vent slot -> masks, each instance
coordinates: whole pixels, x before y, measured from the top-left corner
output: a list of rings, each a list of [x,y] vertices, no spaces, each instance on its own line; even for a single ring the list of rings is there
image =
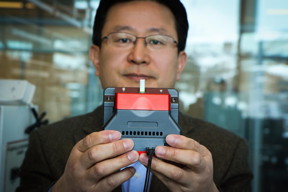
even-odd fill
[[[133,131],[123,130],[122,133],[123,136],[145,136],[143,137],[148,136],[163,136],[163,132],[155,131]]]

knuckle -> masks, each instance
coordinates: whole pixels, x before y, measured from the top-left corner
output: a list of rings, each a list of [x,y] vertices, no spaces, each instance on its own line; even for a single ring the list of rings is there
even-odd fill
[[[113,152],[117,152],[118,148],[117,144],[116,143],[112,143],[112,148]]]
[[[84,148],[89,148],[91,144],[91,139],[92,141],[91,135],[87,135],[82,141],[82,144]]]
[[[201,157],[200,153],[196,153],[193,155],[192,162],[195,166],[196,164],[196,166],[201,164],[202,155]]]
[[[181,169],[177,169],[173,171],[172,178],[173,180],[178,181],[182,179],[184,174],[183,170]]]
[[[106,175],[106,167],[102,165],[101,167],[99,164],[96,164],[94,167],[94,173],[96,176],[103,177]]]
[[[113,188],[117,186],[118,184],[118,183],[117,179],[116,179],[112,177],[108,177],[106,181],[108,186],[109,186]]]
[[[113,143],[112,144],[112,151],[115,153],[119,151],[120,149],[119,150],[120,146],[119,148],[120,144],[116,142],[115,142]]]
[[[188,145],[190,145],[192,149],[196,149],[197,147],[197,143],[198,145],[197,141],[193,140],[189,140],[188,143]]]
[[[93,161],[97,161],[97,149],[93,148],[89,150],[88,149],[87,155],[89,160],[95,162]]]
[[[177,157],[177,150],[173,148],[168,148],[167,151],[167,156],[171,158],[176,157]]]

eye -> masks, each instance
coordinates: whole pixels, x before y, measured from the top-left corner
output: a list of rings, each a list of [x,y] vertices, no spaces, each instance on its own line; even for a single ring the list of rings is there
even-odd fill
[[[151,36],[147,38],[147,44],[148,44],[152,46],[165,46],[167,44],[167,40],[161,36],[159,35],[155,36]]]
[[[123,44],[127,44],[132,42],[132,40],[128,38],[117,38],[114,42]]]
[[[164,43],[160,41],[155,39],[153,39],[149,41],[149,44],[157,45],[162,44]]]
[[[119,47],[128,47],[132,45],[135,41],[136,37],[131,34],[119,32],[114,32],[116,33],[110,33],[108,37],[108,43],[109,43],[114,46]]]
[[[119,45],[125,45],[133,43],[133,36],[130,35],[125,33],[115,33],[111,35],[113,43]]]

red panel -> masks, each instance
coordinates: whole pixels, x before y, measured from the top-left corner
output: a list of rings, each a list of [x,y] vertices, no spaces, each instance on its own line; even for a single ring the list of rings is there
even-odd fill
[[[168,94],[155,94],[135,93],[116,93],[116,100],[115,105],[116,109],[135,110],[170,110],[170,95]]]
[[[137,151],[139,155],[139,156],[144,153],[146,153],[146,151]]]

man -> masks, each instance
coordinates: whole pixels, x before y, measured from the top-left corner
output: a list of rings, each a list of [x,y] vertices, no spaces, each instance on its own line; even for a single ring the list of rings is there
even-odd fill
[[[101,0],[94,23],[93,44],[89,54],[96,69],[96,74],[100,79],[103,88],[112,87],[138,87],[140,79],[146,79],[146,87],[170,88],[174,86],[186,64],[187,57],[184,51],[188,27],[186,12],[182,4],[177,0],[134,1],[124,0]],[[121,139],[121,134],[116,131],[103,131],[102,107],[98,107],[94,112],[57,123],[37,130],[31,135],[29,147],[22,167],[21,178],[21,184],[17,191],[39,191],[68,192],[79,191],[92,192],[121,191],[121,185],[132,177],[136,170],[132,167],[126,167],[131,164],[137,162],[147,165],[148,158],[146,154],[139,155],[133,150],[134,141],[127,139]],[[179,118],[179,124],[182,129],[182,135],[170,135],[165,139],[169,146],[157,146],[152,163],[153,180],[150,187],[151,191],[193,191],[197,192],[228,191],[248,191],[251,175],[247,160],[247,146],[242,139],[222,129],[208,123],[185,116],[181,114]],[[136,189],[129,189],[133,191],[139,191]]]

